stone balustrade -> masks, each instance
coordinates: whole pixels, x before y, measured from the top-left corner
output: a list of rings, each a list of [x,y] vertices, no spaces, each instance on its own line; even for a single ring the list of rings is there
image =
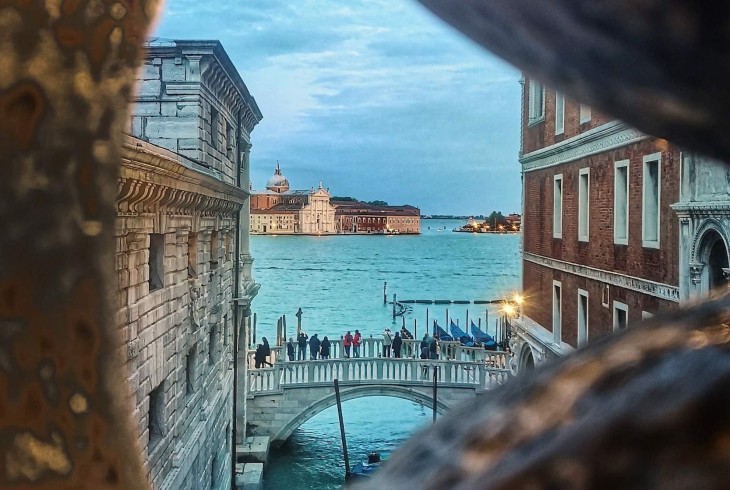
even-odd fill
[[[455,360],[425,360],[405,358],[385,358],[371,357],[355,359],[332,359],[326,360],[279,362],[272,367],[248,370],[249,397],[270,392],[280,392],[287,388],[303,388],[308,386],[329,385],[337,378],[342,385],[355,384],[391,384],[406,385],[411,384],[420,385],[432,383],[434,369],[438,367],[438,385],[455,387],[473,387],[479,391],[493,388],[507,380],[510,374],[508,369],[491,366],[484,362],[459,361]]]

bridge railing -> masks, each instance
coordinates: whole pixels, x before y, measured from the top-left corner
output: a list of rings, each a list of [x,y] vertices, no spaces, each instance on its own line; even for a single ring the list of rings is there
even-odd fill
[[[336,377],[342,385],[380,382],[387,384],[427,384],[432,382],[434,369],[438,367],[438,384],[448,387],[452,386],[473,387],[479,391],[495,387],[506,381],[510,375],[509,370],[490,366],[482,362],[440,361],[430,360],[382,358],[362,358],[346,360],[338,359],[311,361],[296,361],[276,364],[274,368],[264,368],[249,371],[249,394],[253,395],[267,392],[280,391],[288,387],[294,388],[309,385],[331,384]]]
[[[444,341],[439,343],[439,360],[453,360],[467,362],[483,362],[491,367],[506,369],[509,361],[508,353],[499,351],[489,351],[479,347],[470,347],[462,345],[457,341]],[[359,358],[377,358],[382,357],[383,353],[382,339],[376,338],[367,338],[362,341],[359,354]],[[413,340],[404,340],[401,353],[401,358],[420,358],[420,340]],[[286,346],[272,346],[268,361],[273,364],[279,361],[289,362],[286,353]],[[343,359],[345,352],[341,339],[331,340],[330,359]],[[248,349],[248,362],[249,368],[255,368],[254,355],[256,350]],[[306,359],[310,357],[309,345],[307,346]],[[295,360],[297,353],[297,349],[295,345]],[[355,352],[351,351],[349,355],[353,356]],[[391,351],[391,356],[395,355]]]

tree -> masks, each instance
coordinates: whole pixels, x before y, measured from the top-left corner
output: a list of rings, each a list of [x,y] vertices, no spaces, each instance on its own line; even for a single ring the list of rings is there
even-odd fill
[[[496,211],[492,211],[492,212],[486,219],[486,221],[490,226],[495,227],[499,225],[507,225],[506,219],[501,212]]]
[[[332,196],[329,200],[336,201],[359,202],[356,198],[344,196]]]
[[[367,203],[368,204],[375,206],[388,206],[388,203],[384,201],[380,200],[375,200]]]

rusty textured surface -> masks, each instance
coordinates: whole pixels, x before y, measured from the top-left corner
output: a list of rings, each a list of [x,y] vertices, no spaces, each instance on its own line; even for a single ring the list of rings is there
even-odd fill
[[[730,478],[730,368],[730,298],[724,298],[627,331],[591,345],[546,368],[516,378],[493,393],[485,393],[456,410],[424,432],[416,435],[393,455],[367,488],[430,489],[448,488],[457,489],[583,489],[587,488],[656,489],[686,488],[725,489]]]
[[[120,344],[109,296],[116,288],[112,258],[120,143],[136,68],[141,58],[141,44],[157,10],[157,1],[0,0],[0,214],[3,226],[0,244],[0,486],[14,488],[146,488],[140,452],[136,446],[136,431],[129,422],[128,393],[118,357]]]
[[[699,2],[691,0],[605,0],[583,1],[561,0],[463,0],[456,2],[437,0],[418,0],[436,14],[477,42],[531,75],[644,131],[717,158],[730,161],[730,94],[723,80],[730,66],[730,12],[724,2]]]

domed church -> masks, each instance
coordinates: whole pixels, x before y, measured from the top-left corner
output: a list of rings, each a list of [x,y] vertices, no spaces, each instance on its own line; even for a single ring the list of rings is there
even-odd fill
[[[278,161],[274,173],[266,182],[266,189],[262,191],[251,190],[251,210],[250,233],[255,234],[309,234],[316,235],[336,233],[335,218],[335,209],[330,203],[330,193],[320,182],[317,189],[303,190],[291,190],[289,182],[282,173]]]

